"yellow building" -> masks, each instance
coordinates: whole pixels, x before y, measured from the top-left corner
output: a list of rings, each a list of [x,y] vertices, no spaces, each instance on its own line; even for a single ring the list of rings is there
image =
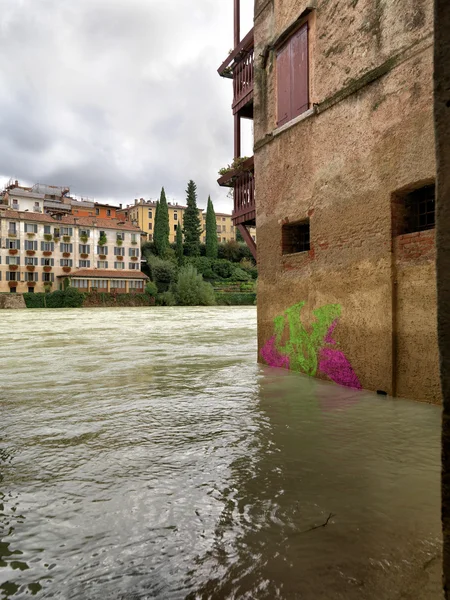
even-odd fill
[[[149,242],[153,240],[156,206],[156,201],[146,201],[142,198],[134,201],[136,202],[118,211],[118,216],[122,215],[125,220],[129,220],[147,234]],[[236,240],[236,230],[232,223],[232,218],[231,214],[221,213],[216,213],[216,217],[218,240],[221,243]],[[169,222],[170,233],[169,238],[169,242],[175,242],[177,227],[183,224],[183,217],[186,207],[175,203],[168,202]],[[201,242],[206,243],[206,211],[199,209],[200,220],[203,228],[203,232],[201,236]],[[250,233],[256,242],[256,230],[252,229]]]

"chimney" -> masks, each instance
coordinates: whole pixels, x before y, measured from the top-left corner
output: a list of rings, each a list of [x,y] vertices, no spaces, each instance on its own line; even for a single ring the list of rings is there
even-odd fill
[[[16,178],[15,183],[15,187],[18,187],[19,186],[19,182]]]
[[[134,199],[136,200],[134,202],[136,206],[138,203],[138,199]]]

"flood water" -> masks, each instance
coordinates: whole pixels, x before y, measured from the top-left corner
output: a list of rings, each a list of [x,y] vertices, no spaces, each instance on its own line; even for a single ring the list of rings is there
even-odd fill
[[[100,599],[104,600],[183,599],[432,600],[440,598],[440,506],[439,502],[440,408],[357,392],[281,370],[256,366],[256,310],[252,307],[182,308],[149,308],[0,311],[0,424],[0,598]]]

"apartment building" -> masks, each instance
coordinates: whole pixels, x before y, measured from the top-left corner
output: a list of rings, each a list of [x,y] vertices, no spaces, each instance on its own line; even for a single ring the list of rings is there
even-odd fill
[[[150,242],[153,238],[156,207],[156,201],[146,201],[142,198],[135,201],[134,205],[130,205],[120,210],[117,214],[124,219],[128,219],[134,224],[147,234],[147,238]],[[216,213],[216,219],[218,239],[219,243],[225,243],[236,239],[236,232],[233,224],[231,215],[224,213]],[[183,225],[183,217],[186,206],[175,203],[168,202],[169,222],[169,231],[170,229],[169,241],[172,243],[176,241],[176,235],[177,227]],[[206,243],[206,211],[199,209],[199,215],[203,230],[201,237],[201,242]],[[256,229],[251,231],[254,240],[256,240]]]
[[[121,293],[136,291],[143,291],[147,276],[140,271],[141,260],[140,253],[140,230],[131,224],[111,219],[104,219],[92,217],[76,217],[72,215],[59,215],[55,218],[45,213],[15,211],[7,208],[0,211],[0,292],[39,292],[60,289],[65,278],[69,279],[71,285],[86,292],[94,289],[105,292],[115,291]]]
[[[118,219],[118,212],[122,207],[122,205],[117,206],[96,202],[88,198],[77,198],[70,194],[70,188],[37,183],[30,187],[20,186],[18,180],[13,181],[11,180],[0,195],[0,207],[7,205],[13,210],[21,211],[44,212],[54,215],[59,214],[72,214],[80,217],[85,216],[89,216],[114,219]]]
[[[435,225],[435,155],[433,117],[433,4],[406,0],[378,3],[368,0],[344,3],[333,0],[255,0],[254,29],[240,37],[239,0],[235,0],[235,41],[233,50],[218,71],[234,81],[235,159],[240,157],[240,119],[254,118],[254,158],[235,163],[237,168],[218,181],[235,189],[234,224],[246,227],[256,221],[258,240],[258,335],[260,360],[272,366],[285,367],[350,387],[384,391],[391,395],[440,402],[436,324]]]

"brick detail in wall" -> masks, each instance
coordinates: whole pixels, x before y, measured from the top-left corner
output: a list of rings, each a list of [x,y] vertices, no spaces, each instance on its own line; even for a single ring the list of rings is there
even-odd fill
[[[420,232],[416,232],[397,236],[394,240],[394,251],[398,261],[430,260],[430,261],[435,259],[435,229],[431,229]]]

